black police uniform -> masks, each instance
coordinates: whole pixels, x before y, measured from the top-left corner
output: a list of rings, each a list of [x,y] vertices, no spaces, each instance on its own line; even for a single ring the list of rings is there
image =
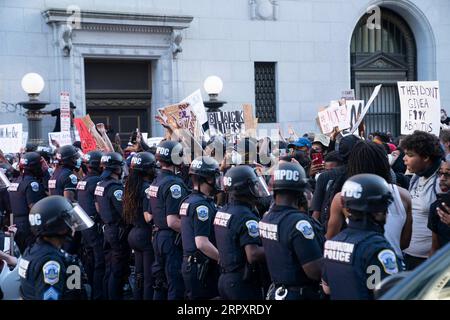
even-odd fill
[[[196,248],[195,237],[200,236],[208,237],[209,241],[214,245],[216,244],[213,223],[217,210],[213,198],[208,197],[196,190],[194,190],[183,202],[180,208],[181,224],[181,230],[183,250],[183,254],[182,273],[186,290],[186,295],[190,300],[203,299],[209,299],[218,296],[217,284],[219,275],[219,270],[215,261],[213,261]]]
[[[214,221],[214,228],[220,259],[221,274],[219,278],[218,288],[221,298],[228,300],[255,300],[262,299],[262,292],[261,287],[248,279],[244,279],[245,270],[247,263],[247,259],[245,249],[245,245],[261,245],[261,241],[258,227],[259,219],[249,204],[238,201],[234,201],[224,206],[218,213],[217,211]]]
[[[152,223],[148,224],[145,220],[144,213],[148,208],[149,200],[147,196],[147,190],[150,186],[150,182],[144,182],[141,189],[140,194],[141,199],[137,210],[139,214],[133,223],[133,227],[128,236],[128,242],[130,246],[134,251],[135,261],[136,287],[134,291],[134,300],[152,300],[154,293],[153,287],[154,285],[154,280],[152,272],[152,266],[154,262],[154,253],[151,239],[152,237]]]
[[[83,243],[83,246],[92,263],[91,269],[87,268],[88,277],[92,287],[92,299],[97,300],[104,298],[103,284],[105,273],[105,258],[103,248],[103,235],[101,229],[101,220],[97,212],[95,205],[95,196],[94,194],[97,184],[102,180],[98,174],[89,173],[83,180],[78,182],[77,187],[77,193],[78,203],[96,224],[91,228],[81,231]],[[89,263],[86,264],[88,267]]]
[[[309,279],[305,273],[302,266],[308,263],[322,258],[322,251],[321,244],[316,236],[310,219],[308,215],[291,207],[274,205],[271,209],[263,218],[259,224],[259,229],[260,235],[265,252],[266,260],[274,287],[273,294],[269,298],[272,300],[276,298],[281,300],[281,297],[275,297],[276,290],[281,287],[280,292],[283,292],[283,300],[319,299],[319,282]]]
[[[350,221],[347,228],[330,240],[325,243],[324,254],[324,267],[323,278],[330,288],[332,300],[368,300],[373,299],[374,280],[377,279],[383,279],[388,276],[399,272],[400,266],[393,249],[383,235],[381,228],[375,225],[369,225],[363,221]],[[368,278],[373,275],[373,280]]]
[[[30,210],[30,205],[33,204],[46,197],[44,187],[36,178],[24,172],[24,175],[19,177],[10,185],[8,189],[11,207],[14,218],[14,223],[17,227],[17,232],[15,235],[15,240],[22,255],[27,247],[35,240],[31,232],[28,215]]]
[[[172,300],[179,300],[184,298],[184,282],[181,274],[182,254],[181,240],[180,235],[167,225],[167,214],[178,214],[181,202],[188,194],[188,190],[181,178],[170,171],[164,169],[159,172],[157,177],[153,182],[148,190],[149,200],[149,212],[153,217],[155,233],[153,239],[153,244],[155,255],[155,261],[153,269],[153,273],[156,281],[161,278],[161,271],[164,270],[168,288],[167,299]],[[155,300],[162,298],[157,290],[155,290]]]
[[[105,287],[108,294],[108,299],[115,300],[119,300],[123,298],[122,288],[124,284],[123,280],[128,271],[128,261],[130,252],[127,240],[127,230],[122,220],[122,206],[123,186],[121,182],[110,177],[99,182],[95,190],[95,199],[98,206],[100,216],[104,225],[105,256],[106,262]]]
[[[21,283],[21,295],[24,300],[54,300],[77,299],[81,298],[81,288],[72,288],[67,285],[68,276],[72,274],[81,274],[81,271],[70,270],[68,265],[73,265],[73,261],[69,263],[63,251],[43,240],[39,239],[34,244],[27,248],[22,258],[19,260],[18,271]],[[74,279],[77,281],[81,284],[81,279]],[[67,275],[67,271],[73,272]],[[80,268],[79,264],[74,266]]]
[[[73,170],[65,166],[62,166],[57,168],[51,177],[48,182],[48,188],[51,195],[57,195],[64,196],[64,191],[68,191],[68,190],[72,191],[76,193],[76,189],[78,181],[77,175],[73,174]]]

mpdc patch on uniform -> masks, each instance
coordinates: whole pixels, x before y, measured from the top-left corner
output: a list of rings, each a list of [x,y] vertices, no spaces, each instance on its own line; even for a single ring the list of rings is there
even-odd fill
[[[123,193],[123,191],[121,190],[117,190],[113,192],[114,197],[118,200],[116,201],[122,201]]]
[[[59,294],[54,287],[50,287],[47,291],[45,291],[43,296],[43,300],[58,300],[59,298]]]
[[[31,185],[32,191],[37,192],[39,191],[39,183],[37,182],[33,182],[29,185]]]
[[[253,220],[250,220],[246,222],[246,226],[248,230],[248,234],[252,237],[255,238],[259,236],[259,226],[257,221]]]
[[[209,217],[209,210],[207,206],[202,205],[202,206],[197,207],[196,212],[197,212],[197,216],[200,221],[207,221]]]
[[[313,239],[315,235],[314,232],[314,231],[311,225],[308,221],[304,220],[300,220],[302,221],[297,222],[296,227],[297,230],[301,232],[306,239]]]
[[[388,249],[386,249],[381,251],[378,255],[378,259],[382,265],[385,272],[390,275],[395,274],[399,272],[395,254],[392,250]]]
[[[43,271],[44,282],[50,285],[54,285],[59,282],[60,270],[61,270],[60,265],[59,263],[53,260],[51,260],[44,264],[42,271]]]
[[[71,181],[72,184],[77,185],[78,179],[76,175],[72,174],[69,176],[69,177]]]
[[[171,191],[172,198],[177,199],[179,199],[181,196],[181,186],[176,184],[170,187],[170,191]]]

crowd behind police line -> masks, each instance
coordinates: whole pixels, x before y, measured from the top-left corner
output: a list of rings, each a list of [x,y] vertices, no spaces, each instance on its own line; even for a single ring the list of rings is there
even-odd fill
[[[374,289],[367,281],[372,272],[379,272],[378,278],[383,279],[404,270],[412,270],[450,241],[450,202],[447,195],[450,189],[450,169],[449,165],[450,131],[442,130],[440,139],[430,134],[418,131],[411,135],[393,139],[389,133],[374,132],[367,139],[335,132],[331,137],[320,134],[306,134],[300,138],[275,143],[269,139],[242,138],[236,145],[218,135],[202,143],[203,155],[186,163],[187,154],[179,141],[163,140],[157,147],[149,148],[136,131],[125,151],[118,146],[115,152],[93,151],[83,155],[78,144],[59,147],[55,153],[29,145],[23,154],[0,156],[3,180],[0,190],[0,206],[3,230],[0,234],[1,268],[16,271],[18,282],[3,279],[1,296],[16,285],[21,299],[44,300],[77,299],[110,300],[130,299],[141,300],[221,299],[232,300],[260,300],[374,299]],[[68,288],[69,271],[75,264],[80,272],[82,286]],[[278,160],[275,167],[261,161],[263,156]],[[16,251],[9,252],[8,238],[16,243]]]

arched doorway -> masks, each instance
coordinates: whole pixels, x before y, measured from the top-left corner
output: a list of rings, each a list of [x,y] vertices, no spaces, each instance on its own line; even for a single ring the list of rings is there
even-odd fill
[[[391,132],[395,136],[400,135],[400,106],[397,85],[397,81],[417,81],[417,51],[414,36],[406,21],[396,13],[386,8],[381,8],[381,29],[368,29],[367,24],[369,13],[360,19],[353,33],[351,43],[351,76],[352,86],[355,90],[357,98],[367,101],[376,85],[383,84],[381,91],[365,118],[366,133],[377,131]]]

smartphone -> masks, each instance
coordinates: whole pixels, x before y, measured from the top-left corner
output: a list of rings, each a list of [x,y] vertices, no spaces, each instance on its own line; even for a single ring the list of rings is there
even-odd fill
[[[437,199],[439,204],[438,207],[445,212],[448,212],[444,209],[446,208],[443,208],[442,203],[445,203],[449,208],[450,206],[450,194],[448,193],[444,193],[440,194],[437,194]],[[447,213],[450,214],[450,212]]]
[[[311,154],[312,162],[314,165],[323,164],[324,162],[323,154],[321,153],[313,153]]]

